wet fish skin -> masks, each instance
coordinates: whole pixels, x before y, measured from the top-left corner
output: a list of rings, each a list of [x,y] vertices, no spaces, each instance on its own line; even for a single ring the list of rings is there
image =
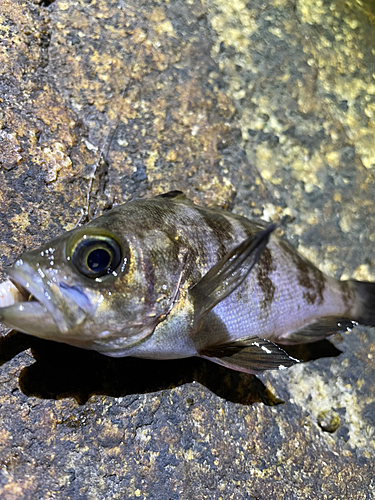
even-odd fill
[[[132,356],[161,359],[201,356],[234,369],[255,374],[265,369],[289,366],[296,362],[271,342],[290,344],[315,341],[336,332],[348,329],[358,320],[367,324],[375,324],[374,303],[374,284],[351,281],[342,282],[326,276],[296,252],[292,246],[266,229],[265,225],[231,213],[196,206],[179,192],[172,192],[152,199],[134,201],[117,207],[82,227],[66,233],[36,250],[26,253],[8,269],[9,276],[18,286],[31,293],[38,301],[16,303],[7,307],[0,307],[0,317],[4,324],[30,334],[98,351],[111,356]],[[77,246],[82,244],[84,237],[91,241],[104,235],[121,249],[121,261],[110,273],[96,279],[83,275],[73,262]],[[244,242],[250,256],[242,262]],[[230,286],[231,273],[237,273],[237,281]],[[213,280],[207,285],[209,273],[214,267]],[[238,265],[225,271],[225,262]]]

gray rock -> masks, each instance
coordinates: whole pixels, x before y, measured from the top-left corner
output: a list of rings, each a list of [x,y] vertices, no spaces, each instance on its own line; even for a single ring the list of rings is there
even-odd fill
[[[60,0],[53,2],[24,2],[20,0],[0,5],[2,31],[0,93],[0,257],[2,267],[24,251],[74,226],[81,217],[91,217],[119,202],[179,188],[196,202],[230,208],[247,216],[278,220],[287,214],[295,219],[286,228],[287,237],[323,271],[341,277],[375,280],[374,128],[375,58],[373,51],[372,1],[357,3],[278,0],[267,2],[177,0],[173,2],[106,0],[88,3]],[[285,371],[256,377],[233,372],[199,359],[165,362],[130,359],[117,360],[12,333],[2,336],[0,344],[0,495],[2,499],[210,499],[372,499],[375,495],[374,473],[375,329],[357,327],[352,333],[313,345],[290,349],[305,362]]]

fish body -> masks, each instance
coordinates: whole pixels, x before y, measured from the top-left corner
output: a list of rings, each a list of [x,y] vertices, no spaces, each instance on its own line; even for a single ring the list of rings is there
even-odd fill
[[[256,374],[266,369],[291,366],[295,361],[273,343],[292,344],[315,341],[338,331],[344,331],[358,321],[368,324],[375,324],[373,309],[374,284],[336,280],[325,275],[300,255],[290,244],[276,236],[274,228],[228,212],[196,206],[180,192],[171,192],[152,199],[138,200],[116,207],[86,225],[64,234],[38,249],[25,253],[6,271],[25,299],[0,308],[0,319],[5,325],[33,335],[93,350],[115,357],[130,356],[160,359],[168,359],[201,356],[234,369]]]

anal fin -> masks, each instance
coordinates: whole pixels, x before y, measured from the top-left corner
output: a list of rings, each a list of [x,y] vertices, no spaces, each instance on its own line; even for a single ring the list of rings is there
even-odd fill
[[[285,369],[299,362],[290,356],[283,350],[268,340],[261,339],[255,336],[240,339],[226,343],[206,348],[199,352],[200,356],[211,361],[231,369],[251,374],[259,374],[266,370],[281,369]]]
[[[286,335],[285,337],[276,339],[278,344],[292,345],[297,344],[302,344],[314,342],[325,338],[336,333],[344,333],[353,329],[358,323],[347,318],[340,318],[336,316],[326,316],[317,319],[317,320],[293,332]]]

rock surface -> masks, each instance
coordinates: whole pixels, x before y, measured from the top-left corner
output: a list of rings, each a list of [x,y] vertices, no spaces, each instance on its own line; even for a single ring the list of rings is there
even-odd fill
[[[375,131],[375,55],[374,33],[375,11],[371,0],[324,2],[309,0],[234,1],[220,0],[151,1],[147,0],[47,1],[3,0],[0,6],[0,250],[1,268],[13,261],[18,254],[115,205],[138,196],[150,196],[172,189],[181,189],[196,202],[229,208],[246,216],[277,220],[288,214],[294,218],[286,229],[288,239],[322,270],[337,277],[375,280]],[[375,497],[375,360],[375,329],[359,327],[349,334],[292,351],[305,362],[283,372],[255,377],[236,373],[198,359],[164,362],[129,359],[116,360],[5,331],[0,343],[0,498],[5,499],[231,499],[370,499]]]

